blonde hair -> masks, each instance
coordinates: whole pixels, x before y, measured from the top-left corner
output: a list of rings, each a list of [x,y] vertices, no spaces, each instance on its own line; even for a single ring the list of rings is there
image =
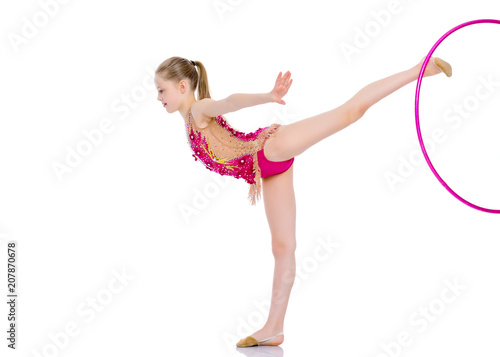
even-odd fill
[[[195,65],[189,60],[185,58],[175,56],[169,58],[160,64],[154,74],[160,76],[164,79],[178,82],[186,78],[191,84],[193,91],[197,88],[197,101],[206,98],[211,98],[209,88],[207,74],[205,67],[200,61],[194,61]],[[197,66],[199,70],[199,74],[196,68]]]

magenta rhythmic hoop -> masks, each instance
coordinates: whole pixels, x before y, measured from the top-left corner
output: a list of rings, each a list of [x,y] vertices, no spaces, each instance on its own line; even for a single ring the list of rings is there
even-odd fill
[[[489,209],[474,204],[464,199],[452,190],[440,176],[435,169],[427,154],[423,141],[420,128],[419,117],[419,100],[421,83],[423,76],[423,74],[432,55],[441,42],[451,34],[461,28],[471,25],[481,23],[489,23],[500,24],[500,20],[490,19],[481,19],[463,23],[453,28],[443,35],[434,45],[426,56],[420,71],[417,83],[415,101],[415,113],[417,133],[421,149],[428,165],[435,176],[439,181],[452,195],[465,204],[480,211],[491,213],[500,213],[500,210],[496,209]]]

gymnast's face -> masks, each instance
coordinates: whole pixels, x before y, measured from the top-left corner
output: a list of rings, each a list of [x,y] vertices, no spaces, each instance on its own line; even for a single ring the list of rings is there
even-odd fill
[[[172,113],[177,111],[180,105],[182,92],[182,82],[176,83],[170,80],[166,80],[157,75],[156,75],[154,80],[158,93],[157,100],[160,101],[168,113]]]

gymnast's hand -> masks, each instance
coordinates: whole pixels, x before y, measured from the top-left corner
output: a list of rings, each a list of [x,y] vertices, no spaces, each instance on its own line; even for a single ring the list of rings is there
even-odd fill
[[[276,80],[275,86],[274,86],[273,90],[269,93],[271,98],[271,102],[276,102],[280,104],[287,104],[281,98],[285,96],[292,83],[291,74],[288,70],[282,77],[282,72],[280,72]]]

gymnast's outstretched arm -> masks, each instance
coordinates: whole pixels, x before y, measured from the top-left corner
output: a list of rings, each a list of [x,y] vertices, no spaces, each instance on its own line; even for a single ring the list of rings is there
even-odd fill
[[[205,98],[199,101],[198,102],[198,106],[202,113],[209,117],[214,117],[219,115],[223,115],[230,112],[234,112],[244,108],[266,103],[275,102],[282,104],[285,104],[282,98],[287,92],[292,82],[290,71],[282,75],[281,71],[278,75],[274,88],[269,93],[258,93],[254,94],[238,93],[233,94],[221,100],[214,100],[210,98]]]

